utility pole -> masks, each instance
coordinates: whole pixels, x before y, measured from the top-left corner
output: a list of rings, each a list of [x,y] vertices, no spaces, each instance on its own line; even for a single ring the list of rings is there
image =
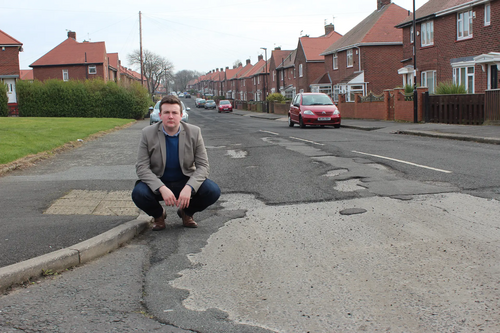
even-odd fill
[[[418,123],[418,105],[417,80],[417,72],[416,51],[416,42],[417,44],[416,38],[417,34],[416,33],[416,23],[415,4],[415,0],[413,0],[413,51],[414,73],[414,89],[413,93],[414,115],[414,123]]]
[[[141,76],[141,86],[143,86],[143,73],[144,75],[143,66],[143,58],[142,39],[142,26],[141,11],[139,11],[139,23],[140,41],[140,58]]]

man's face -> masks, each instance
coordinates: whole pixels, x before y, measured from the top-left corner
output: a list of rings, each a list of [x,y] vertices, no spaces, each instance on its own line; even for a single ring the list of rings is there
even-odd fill
[[[161,105],[160,119],[162,120],[163,126],[167,132],[173,132],[178,130],[182,115],[180,106],[177,104],[173,104],[165,103]]]

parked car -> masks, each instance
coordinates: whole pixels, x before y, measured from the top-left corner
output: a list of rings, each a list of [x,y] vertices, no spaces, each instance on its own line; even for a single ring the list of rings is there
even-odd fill
[[[288,123],[289,127],[293,127],[297,123],[301,128],[305,128],[306,125],[333,126],[338,129],[341,124],[341,116],[340,112],[329,96],[323,93],[298,93],[291,103],[288,115]]]
[[[151,114],[150,115],[150,125],[161,121],[160,116],[160,102],[162,101],[158,101],[155,105],[153,110]],[[183,108],[182,117],[181,121],[188,122],[189,118],[189,114],[186,112],[191,110],[190,109],[190,108],[185,106],[183,102],[181,100],[182,108]]]
[[[214,109],[216,108],[216,104],[214,100],[207,100],[205,103],[204,108],[207,109]]]
[[[191,95],[190,94],[186,92],[185,94],[184,92],[184,98],[191,98]]]
[[[233,108],[230,101],[228,100],[222,100],[219,102],[218,111],[219,113],[223,111],[226,112],[232,112],[233,110]]]
[[[184,93],[179,93],[178,96],[179,98],[183,98],[184,97]]]
[[[204,106],[206,102],[206,100],[201,98],[199,98],[195,101],[195,105],[197,108],[201,108],[204,107]]]

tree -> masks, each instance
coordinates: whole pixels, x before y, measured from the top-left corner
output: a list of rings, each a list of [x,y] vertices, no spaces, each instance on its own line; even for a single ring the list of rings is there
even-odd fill
[[[166,85],[173,77],[173,71],[174,67],[172,63],[163,57],[148,50],[144,50],[143,55],[143,73],[147,83],[148,93],[152,96],[162,82]],[[131,65],[139,66],[139,73],[140,71],[140,50],[136,50],[127,56]]]
[[[196,71],[187,70],[178,71],[175,75],[174,81],[174,85],[175,89],[179,91],[183,91],[185,90],[188,83],[190,81],[199,77],[204,74]]]

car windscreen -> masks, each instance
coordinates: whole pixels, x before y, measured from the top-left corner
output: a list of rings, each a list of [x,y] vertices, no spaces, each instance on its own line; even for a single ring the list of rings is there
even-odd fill
[[[231,103],[228,101],[221,101],[220,104],[227,105]]]
[[[326,95],[322,95],[318,94],[319,95],[303,95],[302,100],[302,105],[333,105],[333,103],[330,98]]]

